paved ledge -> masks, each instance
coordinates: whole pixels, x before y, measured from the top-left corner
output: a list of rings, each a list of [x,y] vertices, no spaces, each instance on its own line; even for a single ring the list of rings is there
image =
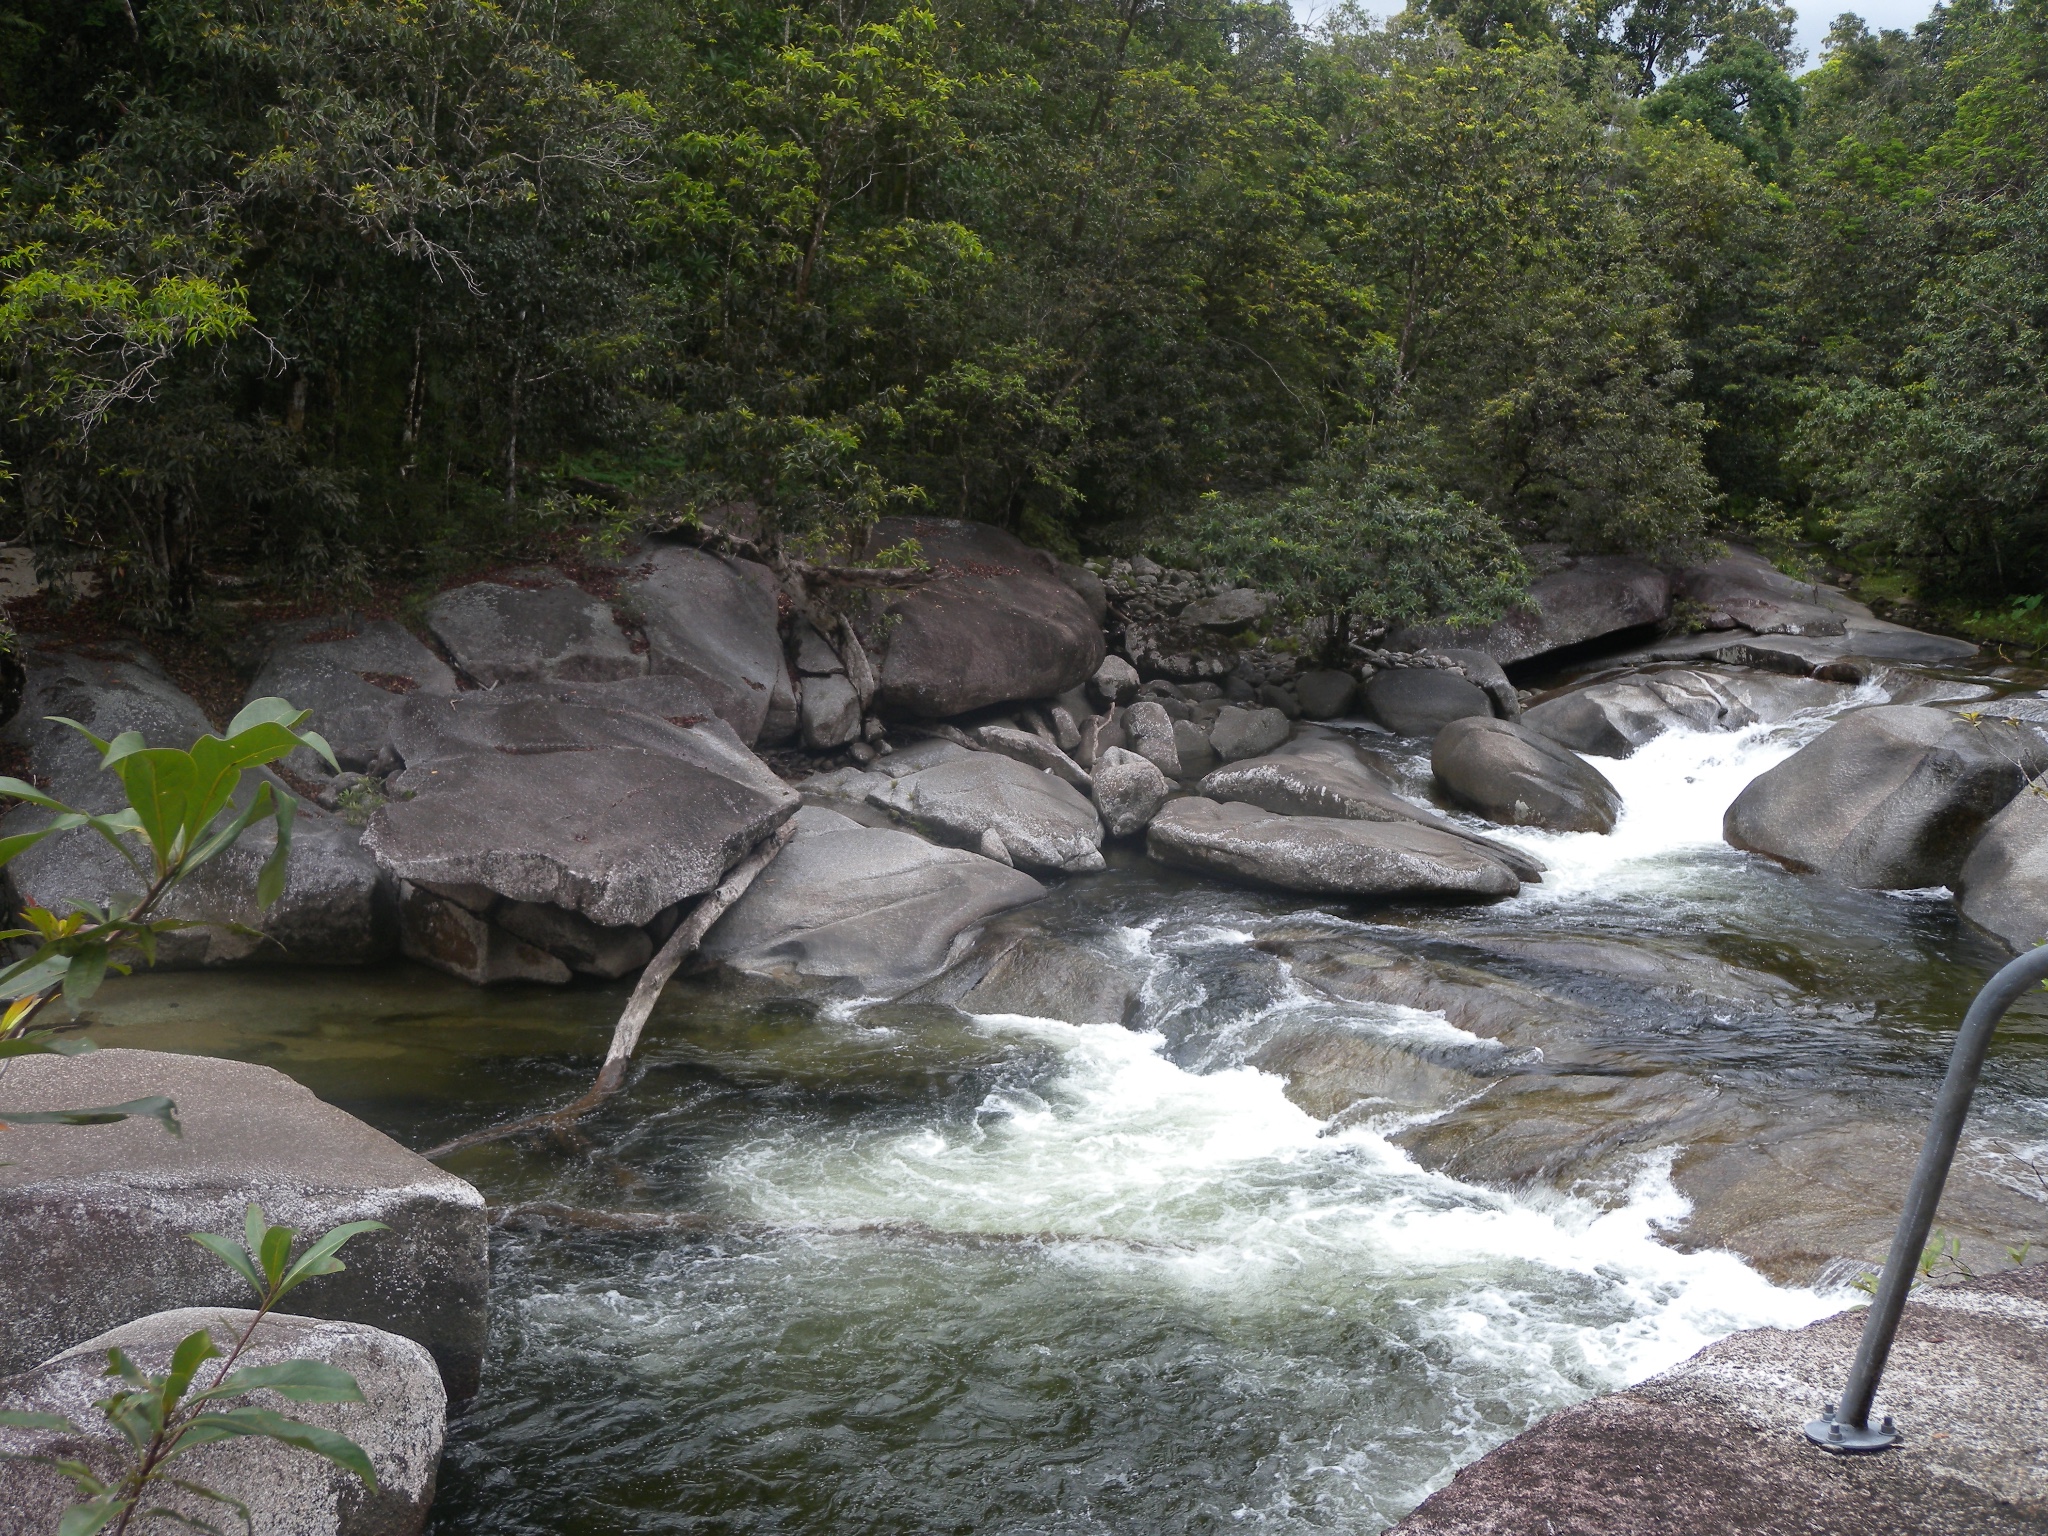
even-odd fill
[[[1393,1529],[1400,1536],[1895,1536],[2039,1536],[2048,1530],[2048,1263],[1977,1281],[1925,1289],[1908,1305],[1877,1405],[1898,1418],[1903,1444],[1877,1456],[1839,1457],[1807,1444],[1799,1426],[1839,1392],[1862,1325],[1861,1309],[1794,1331],[1758,1330],[1732,1335],[1657,1378],[1557,1413],[1465,1469]]]

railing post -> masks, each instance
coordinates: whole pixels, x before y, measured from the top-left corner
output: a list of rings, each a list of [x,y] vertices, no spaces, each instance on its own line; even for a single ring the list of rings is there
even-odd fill
[[[1845,1452],[1881,1451],[1899,1439],[1889,1414],[1874,1428],[1868,1418],[1935,1215],[1994,1030],[2013,1001],[2048,977],[2048,943],[2008,963],[1978,992],[1961,1025],[1902,1212],[1840,1403],[1829,1406],[1825,1416],[1805,1424],[1806,1438],[1827,1449]]]

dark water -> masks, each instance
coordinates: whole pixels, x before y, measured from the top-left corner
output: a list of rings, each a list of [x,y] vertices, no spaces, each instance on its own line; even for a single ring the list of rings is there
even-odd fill
[[[1799,733],[1668,739],[1614,771],[1630,810],[1615,838],[1526,838],[1553,868],[1546,885],[1495,908],[1366,909],[1201,887],[1126,860],[1106,876],[1073,882],[1036,911],[1047,930],[1140,980],[1137,1028],[963,1016],[938,1006],[812,1004],[679,983],[656,1016],[633,1087],[568,1144],[499,1143],[452,1159],[496,1207],[493,1346],[482,1396],[453,1428],[433,1529],[442,1533],[1371,1531],[1397,1518],[1458,1466],[1556,1407],[1656,1370],[1736,1327],[1799,1323],[1844,1305],[1846,1293],[1773,1285],[1728,1253],[1680,1253],[1657,1236],[1686,1212],[1667,1175],[1673,1147],[1651,1144],[1574,1187],[1495,1187],[1426,1171],[1390,1140],[1391,1120],[1334,1130],[1305,1115],[1243,1057],[1276,1027],[1311,1016],[1484,1071],[1506,1048],[1405,1009],[1333,1001],[1304,988],[1261,936],[1329,934],[1481,967],[1580,1000],[1599,1024],[1573,1046],[1620,1073],[1667,1072],[1777,1124],[1851,1105],[1871,1123],[1911,1128],[1925,1111],[1955,1019],[2000,956],[1935,895],[1850,893],[1732,853],[1717,843],[1719,810],[1747,778],[1788,751]],[[380,972],[141,977],[106,989],[103,1038],[267,1062],[414,1147],[574,1096],[592,1074],[625,988],[474,990],[410,966]],[[2048,1010],[2029,1004],[2002,1035],[1986,1078],[1976,1135],[2022,1154],[2048,1140]],[[1653,957],[1669,986],[1559,961],[1560,940]]]

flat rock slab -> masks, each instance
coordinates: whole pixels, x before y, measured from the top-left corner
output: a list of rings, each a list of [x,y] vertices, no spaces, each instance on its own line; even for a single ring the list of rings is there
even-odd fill
[[[13,1061],[0,1088],[0,1106],[21,1110],[92,1107],[163,1093],[175,1101],[184,1134],[174,1137],[152,1119],[91,1126],[19,1126],[6,1132],[6,1162],[0,1169],[0,1275],[13,1299],[12,1321],[0,1343],[0,1370],[17,1371],[128,1319],[173,1307],[235,1305],[248,1297],[247,1284],[189,1238],[189,1232],[240,1233],[245,1203],[257,1200],[271,1221],[310,1235],[349,1221],[375,1219],[393,1228],[351,1242],[345,1272],[306,1282],[291,1303],[306,1314],[382,1326],[430,1349],[457,1400],[475,1391],[485,1341],[488,1264],[484,1202],[478,1191],[269,1068],[238,1061],[113,1048],[72,1058],[30,1056]]]
[[[743,972],[793,981],[845,981],[867,996],[892,995],[943,970],[990,916],[1040,899],[1046,890],[1027,874],[965,850],[935,846],[910,832],[866,827],[826,809],[807,807],[798,813],[798,833],[705,937],[701,954]]]
[[[1372,822],[1409,821],[1466,839],[1515,870],[1521,880],[1538,882],[1545,867],[1542,862],[1505,844],[1467,832],[1401,797],[1372,769],[1356,749],[1340,738],[1307,736],[1291,741],[1274,753],[1219,768],[1201,780],[1200,794],[1218,802],[1243,802],[1280,815],[1329,817]]]
[[[1147,829],[1147,852],[1163,863],[1211,875],[1305,893],[1387,897],[1443,897],[1465,900],[1492,900],[1515,894],[1521,883],[1513,869],[1468,840],[1409,822],[1366,822],[1331,818],[1275,815],[1251,805],[1191,797],[1168,803]]]
[[[248,691],[247,698],[282,697],[313,714],[308,724],[326,738],[344,770],[368,771],[392,745],[396,722],[406,698],[414,694],[445,697],[457,692],[456,676],[446,663],[410,632],[391,620],[366,620],[349,627],[331,619],[294,624],[279,631],[276,644]],[[325,776],[329,771],[315,753],[299,748],[288,761],[296,772]]]
[[[1102,825],[1093,804],[1074,787],[1048,773],[994,753],[974,753],[895,779],[873,791],[870,800],[941,840],[975,846],[990,832],[999,838],[1011,861],[1021,868],[1049,871],[1088,871],[1102,868]]]
[[[203,1447],[178,1461],[173,1474],[242,1502],[250,1511],[252,1531],[263,1536],[410,1536],[423,1529],[433,1500],[445,1431],[446,1397],[431,1355],[409,1339],[366,1325],[275,1313],[263,1321],[238,1363],[246,1368],[305,1358],[346,1370],[358,1381],[362,1403],[300,1405],[264,1391],[232,1403],[263,1407],[348,1436],[364,1449],[379,1480],[376,1492],[322,1458],[266,1440],[245,1439]],[[0,1452],[79,1459],[108,1479],[126,1468],[126,1445],[93,1404],[107,1393],[106,1350],[122,1348],[146,1372],[163,1373],[179,1340],[203,1328],[225,1349],[255,1315],[244,1308],[184,1308],[155,1313],[106,1332],[0,1384],[0,1408],[66,1416],[85,1434],[0,1428]],[[74,1495],[70,1484],[45,1466],[0,1460],[0,1536],[47,1536]],[[218,1528],[238,1529],[238,1521],[222,1525],[223,1507],[163,1484],[149,1502]],[[201,1367],[200,1386],[211,1382],[212,1365]]]
[[[1904,1436],[1901,1446],[1880,1455],[1838,1458],[1804,1441],[1800,1424],[1839,1394],[1863,1321],[1860,1309],[1795,1331],[1755,1330],[1724,1338],[1676,1368],[1627,1390],[1561,1411],[1465,1469],[1393,1529],[1403,1536],[1753,1536],[2018,1536],[2048,1528],[2048,1462],[2043,1459],[2040,1412],[2043,1360],[2048,1358],[2048,1265],[2038,1265],[1963,1285],[1922,1288],[1909,1305],[1879,1395],[1878,1410],[1896,1415]]]
[[[390,783],[396,796],[372,818],[365,842],[389,873],[416,885],[484,888],[508,899],[562,907],[606,928],[644,925],[673,903],[706,890],[798,806],[798,796],[750,753],[690,683],[666,677],[596,685],[511,685],[423,703],[408,713],[399,734],[408,769]]]
[[[1813,742],[1751,782],[1724,813],[1724,839],[1734,847],[1766,855],[1797,871],[1820,873],[1861,888],[1915,889],[1950,884],[1958,875],[1972,842],[2033,776],[2048,768],[2048,740],[2037,726],[1986,719],[1970,723],[1944,711],[1922,706],[1882,706],[1847,714]]]
[[[636,653],[607,603],[548,573],[539,573],[521,583],[477,582],[445,591],[428,606],[425,617],[430,632],[471,680],[484,687],[515,681],[600,682],[648,673],[648,656]]]
[[[884,518],[870,539],[870,554],[913,538],[936,569],[934,579],[892,601],[886,611],[896,621],[888,628],[874,707],[886,713],[938,719],[1004,701],[1052,697],[1088,680],[1105,659],[1105,639],[1093,607],[1059,573],[1059,562],[998,529],[976,523],[930,518]]]

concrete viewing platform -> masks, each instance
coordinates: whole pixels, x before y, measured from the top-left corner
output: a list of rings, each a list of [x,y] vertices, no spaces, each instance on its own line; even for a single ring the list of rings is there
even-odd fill
[[[2048,1531],[2048,1264],[2038,1264],[1979,1280],[1921,1288],[1908,1304],[1876,1408],[1897,1418],[1902,1444],[1877,1455],[1833,1455],[1806,1442],[1800,1426],[1839,1394],[1865,1317],[1861,1308],[1795,1331],[1757,1330],[1736,1334],[1635,1387],[1560,1411],[1466,1468],[1393,1529],[1400,1536],[1903,1536],[2037,1536]]]

